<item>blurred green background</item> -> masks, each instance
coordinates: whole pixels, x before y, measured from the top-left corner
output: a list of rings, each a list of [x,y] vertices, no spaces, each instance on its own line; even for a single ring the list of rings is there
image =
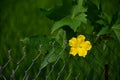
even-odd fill
[[[0,0],[0,66],[4,66],[8,59],[8,50],[10,49],[12,50],[11,57],[12,55],[12,60],[5,72],[8,80],[10,75],[7,74],[11,74],[11,70],[8,69],[12,69],[16,67],[16,62],[21,58],[23,54],[22,49],[23,45],[21,44],[20,39],[24,39],[23,38],[35,35],[41,35],[41,34],[45,35],[49,35],[51,30],[51,27],[53,23],[53,21],[52,21],[47,18],[40,12],[40,8],[42,8],[46,9],[54,7],[55,4],[56,6],[56,1],[54,0],[21,0],[15,1],[17,0]],[[32,61],[30,60],[25,63],[28,63],[28,64]],[[28,56],[28,59],[33,58],[30,56]],[[26,67],[27,64],[25,65],[21,65]],[[19,73],[21,73],[22,70],[21,69]],[[20,80],[20,76],[18,73],[19,76],[18,76]],[[34,56],[35,58],[35,55]]]
[[[13,0],[0,0],[0,66],[2,66],[7,62],[8,58],[8,50],[11,49],[12,51],[12,60],[11,62],[5,71],[7,71],[3,74],[7,74],[5,76],[9,78],[11,76],[9,75],[12,71],[11,69],[17,68],[16,67],[16,63],[23,55],[22,49],[23,45],[20,41],[22,39],[26,37],[37,35],[45,35],[50,36],[51,29],[54,23],[54,21],[47,18],[40,10],[40,8],[42,8],[48,10],[53,8],[57,6],[61,6],[62,4],[62,0],[17,0],[19,1]],[[96,44],[93,48],[91,52],[93,52],[93,54],[88,54],[88,58],[87,56],[86,59],[75,57],[69,58],[71,59],[70,61],[72,62],[67,61],[68,65],[65,68],[66,70],[61,77],[61,80],[64,76],[66,78],[68,73],[67,71],[72,72],[70,73],[74,76],[78,75],[80,69],[82,71],[80,71],[83,76],[79,76],[81,80],[86,79],[86,72],[87,74],[87,79],[89,80],[89,78],[95,80],[99,79],[103,80],[104,78],[104,72],[103,74],[105,64],[109,64],[110,68],[110,73],[111,79],[119,80],[120,79],[118,75],[120,74],[119,61],[120,54],[119,49],[118,40],[111,39],[110,38],[109,43]],[[114,14],[118,12],[120,17],[119,5],[118,4],[119,0],[116,2],[113,0],[112,1],[106,0],[106,2],[103,1],[105,0],[101,0],[103,4],[102,5],[103,12],[107,13],[107,15],[103,16],[103,21],[104,21],[108,22],[106,23],[112,22],[112,18]],[[92,7],[90,2],[90,5],[88,2],[88,6],[90,6],[88,10],[88,16],[89,20],[93,21],[93,26],[96,26],[95,21],[97,15],[98,18],[98,13],[96,8],[100,7],[98,6],[99,0],[93,0],[94,5],[93,3]],[[21,67],[23,66],[23,68],[18,70],[17,74],[16,74],[19,79],[23,77],[24,73],[20,74],[21,72],[26,70],[31,63],[31,61],[37,54],[31,55],[32,51],[22,64]],[[35,67],[34,67],[32,71],[36,72],[34,73],[30,73],[30,75],[36,75],[39,68],[39,62],[37,62]],[[40,76],[46,75],[49,72],[52,67],[51,68],[51,65],[44,70],[43,69],[44,73]],[[58,64],[55,68],[59,70],[55,72],[57,72],[60,70],[63,64],[63,61],[59,61],[62,65]],[[120,23],[120,18],[116,21],[117,25],[118,24]],[[54,75],[55,74],[51,75],[54,77],[58,76],[57,73]],[[106,50],[103,49],[103,45],[104,46]],[[95,29],[97,32],[98,27]],[[112,36],[116,37],[112,33]],[[65,0],[68,1],[72,1],[70,0]],[[52,78],[49,80],[53,80]],[[96,74],[97,76],[93,75]],[[100,23],[103,24],[105,23]],[[111,27],[111,23],[110,24]]]
[[[46,9],[54,7],[58,2],[54,0],[18,0],[20,1],[12,0],[1,0],[0,3],[0,64],[3,64],[3,60],[6,59],[7,56],[6,56],[8,49],[12,49],[17,51],[18,53],[16,54],[20,54],[19,53],[18,49],[20,45],[20,39],[24,38],[29,36],[42,34],[46,35],[50,34],[52,23],[53,25],[53,21],[52,21],[47,18],[40,12],[40,8],[42,8]]]

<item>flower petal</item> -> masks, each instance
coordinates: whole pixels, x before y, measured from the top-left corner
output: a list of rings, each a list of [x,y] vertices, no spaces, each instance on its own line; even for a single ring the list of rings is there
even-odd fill
[[[70,55],[71,53],[74,57],[77,53],[77,49],[75,48],[71,48],[70,51]]]
[[[78,55],[81,56],[85,57],[87,54],[87,50],[83,48],[78,48]]]
[[[87,51],[91,49],[92,47],[91,43],[89,42],[91,41],[85,41],[85,36],[83,35],[79,35],[77,38],[73,37],[73,38],[69,40],[69,45],[71,46],[70,51],[70,55],[71,53],[74,57],[77,53],[80,57],[81,56],[85,57],[87,55]]]
[[[80,44],[85,40],[85,36],[84,35],[80,35],[77,37],[77,41],[79,45]]]
[[[89,42],[91,41],[86,41],[85,40],[84,45],[87,50],[90,50],[92,47],[91,43]]]
[[[76,42],[77,42],[76,38],[73,37],[73,38],[69,40],[69,45],[75,47],[76,46]]]

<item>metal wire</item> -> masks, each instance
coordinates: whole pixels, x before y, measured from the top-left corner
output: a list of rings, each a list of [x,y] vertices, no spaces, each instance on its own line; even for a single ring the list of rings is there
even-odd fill
[[[65,50],[66,48],[66,42],[65,40],[63,44],[63,48],[60,52],[56,52],[58,53],[56,60],[56,61],[51,64],[50,65],[52,66],[48,67],[51,69],[47,69],[47,67],[44,67],[45,70],[48,70],[44,76],[42,75],[43,71],[42,73],[43,68],[42,67],[38,65],[39,66],[39,70],[38,68],[35,76],[32,76],[33,80],[41,79],[42,80],[48,80],[52,77],[52,73],[55,71],[55,73],[53,73],[57,76],[54,77],[54,80],[69,80],[73,79],[75,80],[79,80],[82,75],[84,78],[84,80],[89,80],[89,76],[91,75],[91,70],[94,69],[94,73],[95,71],[96,75],[103,76],[99,79],[101,80],[103,79],[105,74],[104,75],[105,67],[104,69],[105,62],[100,61],[105,57],[103,56],[107,56],[101,51],[100,46],[99,47],[96,43],[96,46],[93,46],[97,51],[93,53],[87,53],[91,55],[88,57],[94,58],[90,60],[86,58],[83,59],[74,57],[69,57],[72,55],[68,55],[62,62],[60,61],[61,55]],[[11,57],[11,53],[12,49],[8,50],[8,59],[6,63],[2,66],[0,66],[0,79],[7,80],[9,79],[8,76],[7,76],[9,74],[10,77],[10,80],[15,80],[17,79],[16,75],[18,70],[20,69],[20,65],[23,65],[20,63],[24,62],[25,58],[27,58],[26,52],[26,48],[24,45],[23,50],[23,55],[16,63],[16,67],[13,69],[11,69],[11,73],[10,74],[8,72],[6,76],[5,68],[6,69],[10,67],[9,66],[8,64],[10,64],[12,58],[13,59],[15,58]],[[35,56],[32,60],[31,58],[31,63],[26,70],[24,70],[22,74],[24,74],[23,76],[23,80],[29,80],[30,74],[29,75],[30,69],[31,71],[35,63],[38,59],[39,58],[44,57],[40,54],[42,54],[42,45],[41,43],[39,50],[39,54]],[[111,71],[109,73],[109,77],[110,79],[112,75],[112,71],[115,69],[112,67],[113,65],[114,64],[109,61],[108,66],[111,66]],[[110,51],[111,54],[108,56],[117,56],[117,54],[112,54],[115,53],[113,49],[111,49],[112,48],[108,46],[110,45],[106,45],[107,48],[111,50]],[[55,42],[53,42],[51,48],[52,46],[51,51],[51,53],[54,53],[55,51]],[[74,70],[74,64],[78,69],[77,74],[76,72],[73,78],[72,75],[75,71]],[[48,56],[46,60],[47,60],[48,64],[47,66],[49,66],[49,59],[53,54],[52,54]],[[100,74],[97,69],[98,68],[95,68],[94,64],[98,65],[96,66],[101,70]],[[84,66],[88,66],[89,69],[85,72],[84,67]],[[99,54],[97,53],[102,54],[101,57],[98,58],[96,54]],[[54,70],[58,69],[55,67],[58,65],[60,69],[57,71]],[[64,73],[67,72],[68,74],[67,73],[64,77]],[[81,62],[83,63],[79,63],[80,60],[82,60]],[[74,62],[69,62],[72,60]],[[69,65],[69,69],[68,67]],[[83,74],[84,72],[84,76]],[[59,66],[60,65],[62,66]],[[42,76],[42,79],[41,78]]]

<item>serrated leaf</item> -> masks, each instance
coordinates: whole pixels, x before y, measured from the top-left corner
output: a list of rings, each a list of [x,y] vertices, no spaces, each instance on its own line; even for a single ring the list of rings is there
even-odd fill
[[[103,27],[99,32],[97,35],[98,36],[106,34],[108,34],[110,30],[109,27]]]
[[[110,0],[101,0],[101,2],[102,12],[103,12],[109,15],[110,18],[114,13],[115,15],[116,11],[119,11],[119,0],[113,1],[115,0],[108,1]]]
[[[73,18],[72,18],[69,16],[68,16],[64,18],[59,21],[55,22],[55,24],[54,24],[52,29],[52,33],[56,30],[64,26],[69,25],[67,26],[72,27],[70,28],[74,30],[74,33],[80,25],[82,23],[80,22],[86,23],[87,22],[86,15],[83,13],[82,13],[77,16]]]
[[[113,18],[106,13],[104,11],[100,17],[104,20],[104,23],[109,23],[110,24],[112,19]]]
[[[40,45],[42,45],[42,50],[47,51],[49,48],[50,44],[49,43],[54,40],[55,40],[55,39],[42,35],[36,35],[38,36],[33,36],[27,37],[23,39],[20,40],[29,48],[35,49],[38,50]]]
[[[40,9],[43,14],[46,15],[46,17],[48,17],[50,19],[55,21],[57,21],[65,17],[66,16],[71,12],[72,4],[70,0],[57,0],[57,2],[55,2],[55,5],[53,7],[48,7],[48,9],[44,9],[44,8],[42,9],[42,8]],[[54,2],[53,3],[54,3]],[[56,4],[57,3],[57,4]]]
[[[42,49],[42,53],[46,53],[46,52],[49,54],[45,55],[45,57],[41,65],[41,69],[45,67],[49,64],[57,60],[58,56],[62,56],[63,53],[59,55],[59,54],[62,50],[62,46],[53,38],[48,37],[46,36],[40,35],[38,36],[34,36],[28,37],[24,39],[20,40],[25,44],[28,45],[29,49],[31,47],[37,50],[40,48],[41,51]],[[41,43],[41,49],[39,46]]]
[[[66,32],[62,29],[60,29],[57,34],[56,37],[55,37],[58,42],[62,45],[63,44],[63,40],[66,40]]]
[[[78,33],[89,34],[93,34],[93,32],[94,26],[92,26],[89,22],[86,24],[81,24],[81,25],[77,30]]]
[[[90,0],[98,7],[96,8],[100,9],[100,5],[99,7],[100,4],[100,0]]]
[[[106,22],[102,20],[98,20],[95,22],[101,25],[104,25],[105,27],[106,23]]]
[[[120,24],[117,25],[114,25],[112,28],[116,35],[120,43]]]
[[[78,5],[73,6],[72,17],[74,17],[79,14],[82,13],[86,12],[88,10],[82,6],[83,2],[83,0],[78,0]]]
[[[57,60],[59,56],[60,59],[62,54],[63,56],[63,52],[61,55],[60,53],[62,50],[62,48],[58,42],[55,42],[54,45],[54,47],[50,46],[52,47],[51,50],[50,50],[48,55],[46,56],[45,57],[44,61],[42,63],[40,68],[42,69],[48,65],[49,64]]]

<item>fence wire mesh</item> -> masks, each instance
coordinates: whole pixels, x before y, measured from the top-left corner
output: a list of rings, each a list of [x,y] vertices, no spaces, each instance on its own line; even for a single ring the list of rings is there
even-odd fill
[[[109,48],[111,47],[108,47],[108,52],[110,49],[110,53],[108,54],[110,55],[102,53],[105,51],[101,51],[100,47],[98,45],[93,47],[93,49],[96,48],[96,51],[95,51],[91,53],[89,52],[87,57],[85,58],[80,57],[76,56],[75,57],[68,54],[69,55],[65,56],[65,59],[61,59],[61,54],[65,51],[66,47],[66,43],[64,43],[64,45],[63,49],[59,52],[57,53],[58,55],[56,61],[51,63],[47,60],[53,55],[50,55],[46,60],[49,64],[43,68],[41,65],[45,58],[44,54],[42,51],[42,44],[41,44],[37,54],[32,56],[29,56],[32,54],[30,54],[26,51],[26,47],[25,45],[22,49],[22,53],[23,55],[21,57],[14,61],[14,57],[11,56],[13,52],[12,52],[11,48],[10,50],[8,50],[8,59],[5,63],[0,66],[0,79],[3,80],[109,80],[119,80],[120,78],[119,76],[120,72],[120,66],[118,62],[119,62],[119,55],[118,55],[114,52],[115,51]],[[54,48],[54,44],[52,47],[52,53],[56,52],[55,51]],[[113,60],[111,59],[116,58]],[[32,58],[29,58],[30,57]]]

